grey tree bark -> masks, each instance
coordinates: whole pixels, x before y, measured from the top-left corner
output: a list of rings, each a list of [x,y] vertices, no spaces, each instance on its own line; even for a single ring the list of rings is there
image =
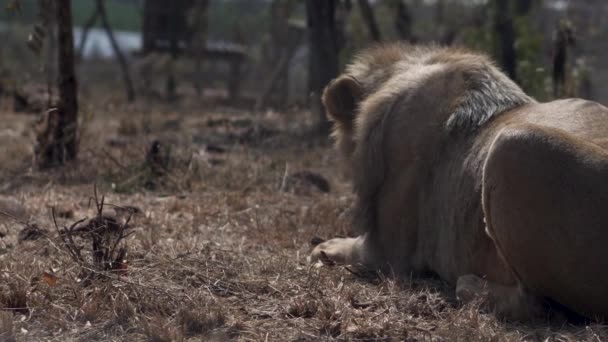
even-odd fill
[[[402,0],[396,0],[396,10],[394,22],[395,29],[400,39],[406,41],[412,41],[412,18],[408,7],[406,3]]]
[[[517,77],[517,61],[515,47],[515,40],[516,36],[510,9],[510,0],[495,0],[494,27],[498,40],[499,63],[510,78],[516,81]]]
[[[361,14],[367,26],[369,32],[372,39],[377,42],[381,40],[381,34],[372,8],[368,0],[358,0],[358,3]]]
[[[327,120],[321,101],[321,95],[326,85],[334,78],[338,75],[339,61],[339,44],[338,31],[336,26],[335,13],[337,2],[336,0],[306,0],[307,24],[309,31],[309,41],[310,45],[309,62],[309,80],[310,102],[312,110],[317,113],[319,120],[319,130],[322,132],[328,132],[330,127],[329,121]]]
[[[40,168],[45,168],[62,165],[77,158],[78,150],[78,105],[77,82],[74,70],[74,58],[73,31],[71,7],[71,0],[56,0],[55,5],[55,13],[57,24],[58,54],[58,86],[59,100],[57,108],[52,108],[46,113],[37,137],[37,143],[35,149],[35,163]]]

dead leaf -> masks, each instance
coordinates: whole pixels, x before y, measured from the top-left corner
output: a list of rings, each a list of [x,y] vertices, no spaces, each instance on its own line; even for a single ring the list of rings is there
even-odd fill
[[[50,273],[45,271],[42,275],[42,279],[51,287],[55,287],[57,283],[58,278],[54,275]]]

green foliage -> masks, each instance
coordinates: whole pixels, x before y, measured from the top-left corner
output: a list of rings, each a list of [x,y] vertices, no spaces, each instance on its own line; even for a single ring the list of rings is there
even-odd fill
[[[142,14],[140,9],[135,1],[105,0],[108,17],[111,27],[116,30],[140,31],[142,24]],[[8,6],[4,6],[4,10],[0,10],[0,21],[16,21],[28,24],[32,24],[36,21],[38,13],[38,0],[19,0],[19,11],[11,10]],[[95,0],[72,0],[73,22],[75,26],[83,26],[92,13],[95,7]],[[5,5],[10,5],[12,1],[7,1]],[[95,24],[100,27],[100,21]]]
[[[143,23],[143,12],[134,1],[105,0],[105,4],[109,22],[111,27],[115,30],[140,31]],[[83,26],[95,9],[95,0],[72,0],[73,20],[75,26]],[[99,20],[96,24],[97,28],[101,26],[101,23]]]
[[[516,35],[515,48],[517,56],[517,81],[524,91],[539,100],[547,100],[551,98],[551,82],[549,70],[544,64],[542,60],[542,33],[536,30],[532,24],[530,15],[523,15],[517,16],[511,7],[513,22]],[[486,20],[484,24],[480,27],[470,27],[466,29],[463,34],[463,42],[465,46],[478,51],[482,51],[497,58],[498,52],[498,38],[494,28],[492,20]],[[490,13],[496,9],[494,4],[490,3]]]
[[[350,61],[355,53],[369,44],[370,40],[366,25],[355,3],[353,3],[353,7],[346,20],[344,29],[345,29],[346,40],[345,45],[340,52],[339,61],[340,59],[340,65],[344,65]]]
[[[542,35],[533,29],[528,16],[515,17],[514,23],[515,25],[516,37],[515,47],[518,59],[517,64],[517,69],[518,81],[521,87],[529,94],[539,100],[548,100],[551,96],[551,83],[549,71],[543,64],[540,59],[542,51]]]
[[[240,38],[247,42],[253,43],[269,31],[270,14],[269,8],[270,2],[258,0],[232,0],[230,1],[210,1],[209,8],[209,34],[212,39],[233,40],[240,36]]]
[[[469,27],[464,29],[462,36],[463,44],[469,48],[473,50],[480,51],[484,52],[488,54],[492,54],[494,44],[495,36],[489,28],[486,25],[482,27]]]

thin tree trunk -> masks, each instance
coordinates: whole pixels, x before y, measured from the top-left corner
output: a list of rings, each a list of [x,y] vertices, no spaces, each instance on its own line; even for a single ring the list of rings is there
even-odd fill
[[[59,60],[59,108],[62,118],[62,126],[59,128],[63,130],[62,139],[65,143],[66,161],[75,160],[78,152],[78,137],[77,133],[78,105],[77,83],[74,66],[73,31],[71,7],[71,0],[57,0],[56,4],[57,8],[57,16],[59,49],[60,53]]]
[[[179,48],[178,43],[179,39],[175,20],[169,20],[167,31],[169,40],[169,45],[170,59],[169,68],[165,85],[166,91],[166,98],[167,102],[173,102],[177,101],[177,90],[176,65],[179,53]],[[177,6],[177,2],[169,2],[167,9],[170,13],[175,13],[175,6]]]
[[[445,1],[443,0],[437,0],[436,3],[434,16],[435,16],[434,20],[437,25],[442,26],[438,28],[440,28],[444,25],[445,15]]]
[[[81,36],[79,41],[77,53],[77,57],[78,59],[82,59],[83,57],[84,51],[88,37],[89,32],[91,27],[94,25],[97,20],[99,13],[98,9],[96,8],[89,18],[87,20],[82,28]]]
[[[208,24],[208,9],[209,1],[205,0],[203,1],[198,1],[192,6],[191,11],[194,11],[194,15],[191,19],[193,28],[194,35],[192,39],[192,53],[195,60],[194,80],[193,82],[194,88],[198,96],[201,96],[203,92],[203,84],[204,84],[202,67],[207,38]]]
[[[397,5],[394,24],[395,25],[395,29],[400,39],[406,41],[412,41],[412,20],[409,9],[403,0],[397,0]]]
[[[358,0],[358,3],[361,14],[368,28],[371,38],[375,41],[381,41],[381,36],[380,31],[374,15],[373,10],[368,0]]]
[[[571,29],[564,24],[560,22],[557,26],[555,33],[553,52],[553,67],[552,71],[553,91],[553,97],[558,98],[565,95],[566,85],[566,76],[568,61],[569,49],[574,43],[574,38]]]
[[[291,37],[289,46],[287,46],[277,64],[263,90],[259,97],[256,99],[255,109],[258,110],[262,109],[264,105],[269,101],[267,100],[281,78],[285,79],[288,74],[288,69],[289,63],[293,57],[302,39],[302,34],[299,32],[295,32],[293,36]],[[288,84],[284,82],[283,87],[287,88]],[[281,103],[282,106],[285,103]]]
[[[58,46],[59,50],[58,63],[58,79],[59,101],[57,108],[53,108],[46,112],[37,139],[37,144],[35,149],[36,163],[39,168],[45,168],[62,165],[67,161],[76,160],[78,149],[77,120],[78,114],[77,83],[74,70],[74,57],[73,32],[70,0],[57,0],[54,5],[58,31]]]
[[[319,128],[321,132],[325,132],[329,131],[330,125],[326,117],[321,101],[321,96],[325,86],[334,78],[338,75],[339,62],[338,57],[339,51],[338,44],[337,29],[335,21],[336,0],[306,0],[307,22],[310,36],[309,69],[310,67],[309,80],[309,87],[311,98],[311,107],[319,116]]]
[[[511,79],[516,80],[517,78],[517,64],[515,46],[515,32],[509,4],[510,0],[495,0],[496,5],[495,12],[494,28],[498,38],[499,61],[504,70]]]
[[[135,93],[132,81],[130,75],[128,63],[118,45],[113,34],[113,32],[109,24],[105,7],[104,0],[97,0],[97,10],[99,14],[102,24],[110,41],[112,48],[121,68],[124,82],[127,94],[127,98],[130,103],[135,99]]]
[[[264,89],[264,91],[260,96],[263,103],[257,103],[256,105],[264,105],[268,100],[267,96],[273,93],[273,99],[279,108],[283,108],[287,105],[288,89],[288,72],[276,74],[273,73],[280,69],[279,67],[292,45],[290,34],[289,20],[295,4],[294,0],[273,0],[270,9],[271,44],[268,50],[270,67],[273,71],[272,75],[279,78],[272,81],[272,89]]]
[[[516,2],[516,6],[515,11],[517,15],[524,15],[528,14],[534,5],[534,0],[517,0]]]
[[[46,71],[47,101],[47,107],[49,108],[55,106],[53,95],[56,78],[57,60],[58,55],[57,50],[57,23],[54,15],[49,15],[47,23],[48,35],[47,58],[45,67]],[[57,5],[50,1],[48,4],[50,13],[55,12],[55,6]]]

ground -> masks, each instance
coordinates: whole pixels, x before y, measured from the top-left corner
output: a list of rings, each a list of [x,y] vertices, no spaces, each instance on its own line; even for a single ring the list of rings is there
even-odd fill
[[[527,324],[504,322],[474,304],[462,306],[454,298],[452,288],[432,277],[399,278],[362,271],[356,267],[331,267],[310,263],[307,259],[314,243],[331,237],[352,235],[345,213],[352,199],[346,173],[340,171],[340,159],[325,136],[316,136],[306,129],[315,119],[303,111],[253,113],[212,104],[165,104],[142,100],[132,106],[110,98],[89,102],[83,98],[82,110],[83,126],[79,161],[59,169],[42,171],[30,168],[36,116],[13,112],[4,104],[0,113],[1,174],[0,187],[5,211],[16,217],[0,216],[0,341],[183,341],[218,340],[264,341],[347,340],[462,340],[599,341],[608,338],[608,331],[603,325],[558,321]],[[83,232],[87,225],[65,230],[82,218],[96,218],[95,191],[105,214],[114,214],[115,231],[101,234]],[[95,236],[103,238],[97,248],[91,246]],[[154,142],[159,153],[148,156]],[[126,207],[122,214],[111,205]],[[128,235],[114,245],[119,234]]]

